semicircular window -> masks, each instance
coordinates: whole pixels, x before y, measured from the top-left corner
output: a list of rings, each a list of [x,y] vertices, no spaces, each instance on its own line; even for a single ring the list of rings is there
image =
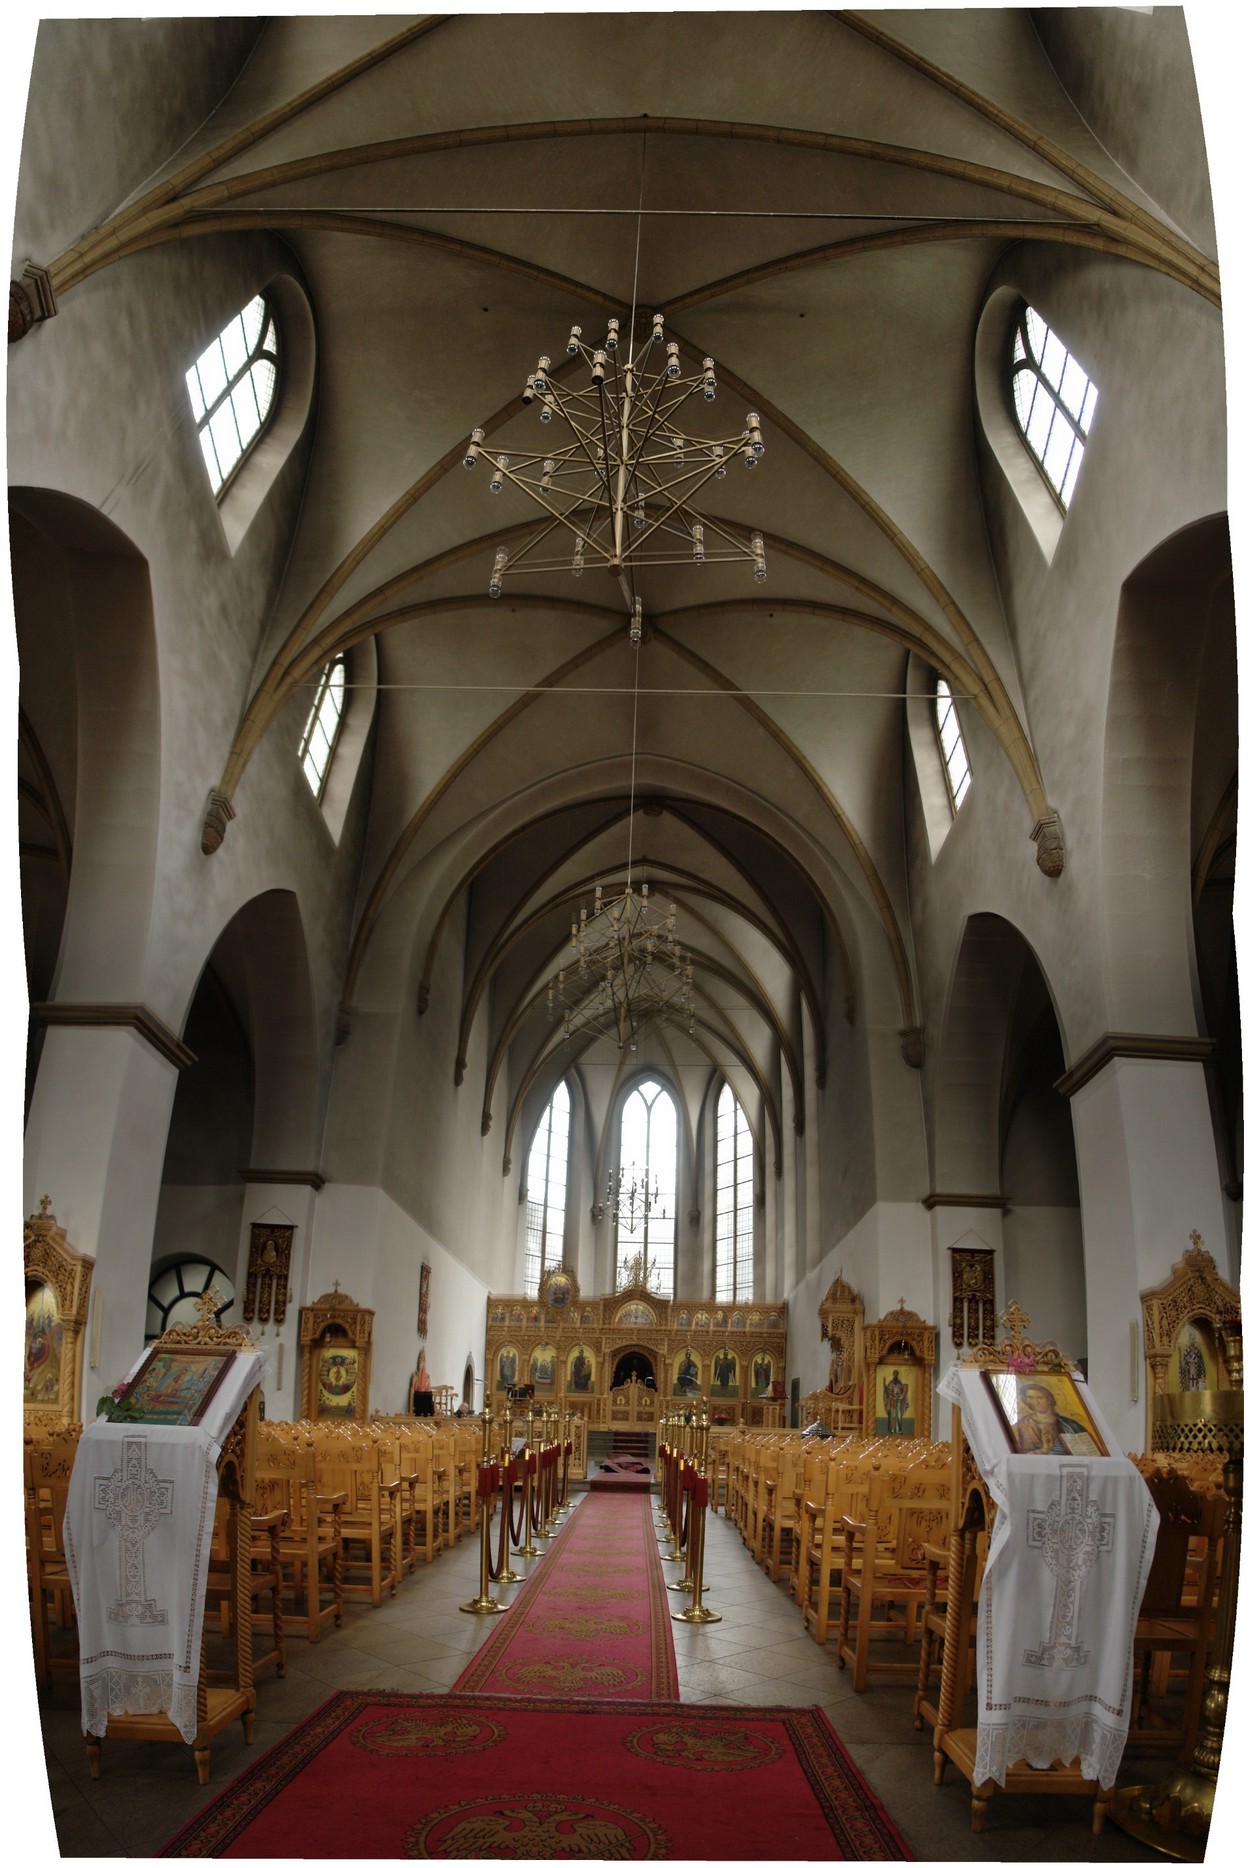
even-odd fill
[[[214,1315],[214,1323],[225,1326],[236,1296],[233,1282],[218,1266],[204,1259],[189,1258],[167,1265],[153,1278],[149,1288],[145,1340],[151,1342],[175,1325],[183,1326],[200,1322],[198,1301],[209,1288],[214,1286],[223,1300]]]
[[[215,493],[220,496],[248,453],[254,447],[274,407],[277,386],[279,342],[277,320],[264,294],[258,294],[238,313],[185,375],[205,464]]]
[[[1064,513],[1069,508],[1092,424],[1099,392],[1086,372],[1032,307],[1022,306],[1014,326],[1011,360],[1012,404],[1017,425],[1029,450]]]

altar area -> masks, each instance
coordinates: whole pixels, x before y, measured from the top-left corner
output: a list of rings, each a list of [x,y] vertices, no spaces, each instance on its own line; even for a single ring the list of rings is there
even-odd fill
[[[495,1403],[518,1387],[532,1387],[535,1403],[554,1405],[580,1417],[586,1428],[652,1428],[673,1401],[700,1399],[716,1426],[781,1426],[784,1409],[788,1317],[784,1303],[730,1305],[657,1296],[636,1273],[624,1287],[606,1296],[583,1297],[573,1272],[561,1265],[544,1273],[537,1297],[492,1293],[487,1301],[486,1347],[487,1391]]]

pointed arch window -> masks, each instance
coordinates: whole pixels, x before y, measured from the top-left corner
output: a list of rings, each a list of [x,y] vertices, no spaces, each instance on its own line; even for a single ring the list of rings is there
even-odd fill
[[[965,796],[971,780],[971,772],[952,694],[947,682],[940,676],[936,682],[934,703],[936,728],[953,811],[958,810]]]
[[[752,1301],[754,1294],[754,1167],[752,1137],[744,1111],[727,1083],[723,1085],[717,1105],[715,1218],[715,1296],[718,1302]]]
[[[639,1256],[650,1288],[659,1295],[674,1295],[677,1170],[677,1113],[673,1098],[658,1080],[648,1077],[633,1090],[622,1107],[619,1136],[615,1266],[618,1284],[625,1263]]]
[[[339,654],[322,672],[303,734],[299,754],[301,765],[310,788],[317,799],[321,798],[338,734],[342,723],[345,689],[345,658]]]
[[[215,494],[221,495],[247,454],[252,450],[274,408],[278,378],[279,337],[277,320],[265,295],[259,293],[236,315],[186,374],[186,382],[207,471]]]
[[[527,1177],[524,1288],[526,1296],[537,1296],[542,1273],[563,1261],[570,1129],[570,1098],[566,1082],[560,1081],[544,1111],[530,1149]]]
[[[1064,513],[1068,511],[1094,417],[1099,392],[1085,371],[1031,306],[1022,306],[1014,327],[1011,360],[1012,406],[1022,437]]]

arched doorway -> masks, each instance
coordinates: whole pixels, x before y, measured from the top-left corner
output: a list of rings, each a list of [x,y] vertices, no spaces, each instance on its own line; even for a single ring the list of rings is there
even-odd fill
[[[654,1363],[650,1355],[642,1350],[630,1349],[619,1355],[614,1367],[611,1385],[613,1389],[624,1386],[632,1377],[652,1388],[656,1388],[656,1380]]]

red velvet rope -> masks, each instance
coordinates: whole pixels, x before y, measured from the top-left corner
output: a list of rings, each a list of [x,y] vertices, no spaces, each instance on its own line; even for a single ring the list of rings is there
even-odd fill
[[[518,1460],[514,1461],[512,1471],[512,1488],[509,1492],[509,1516],[511,1541],[514,1547],[519,1547],[523,1541],[525,1497],[523,1488],[523,1470],[526,1456],[522,1454]],[[522,1480],[521,1490],[516,1489],[518,1477]],[[518,1505],[520,1512],[520,1520],[518,1523]]]
[[[511,1460],[505,1460],[498,1469],[499,1487],[504,1493],[501,1509],[497,1552],[492,1560],[489,1551],[489,1539],[487,1560],[490,1580],[497,1581],[504,1566],[505,1541],[509,1524],[509,1506],[513,1475],[513,1466]]]

